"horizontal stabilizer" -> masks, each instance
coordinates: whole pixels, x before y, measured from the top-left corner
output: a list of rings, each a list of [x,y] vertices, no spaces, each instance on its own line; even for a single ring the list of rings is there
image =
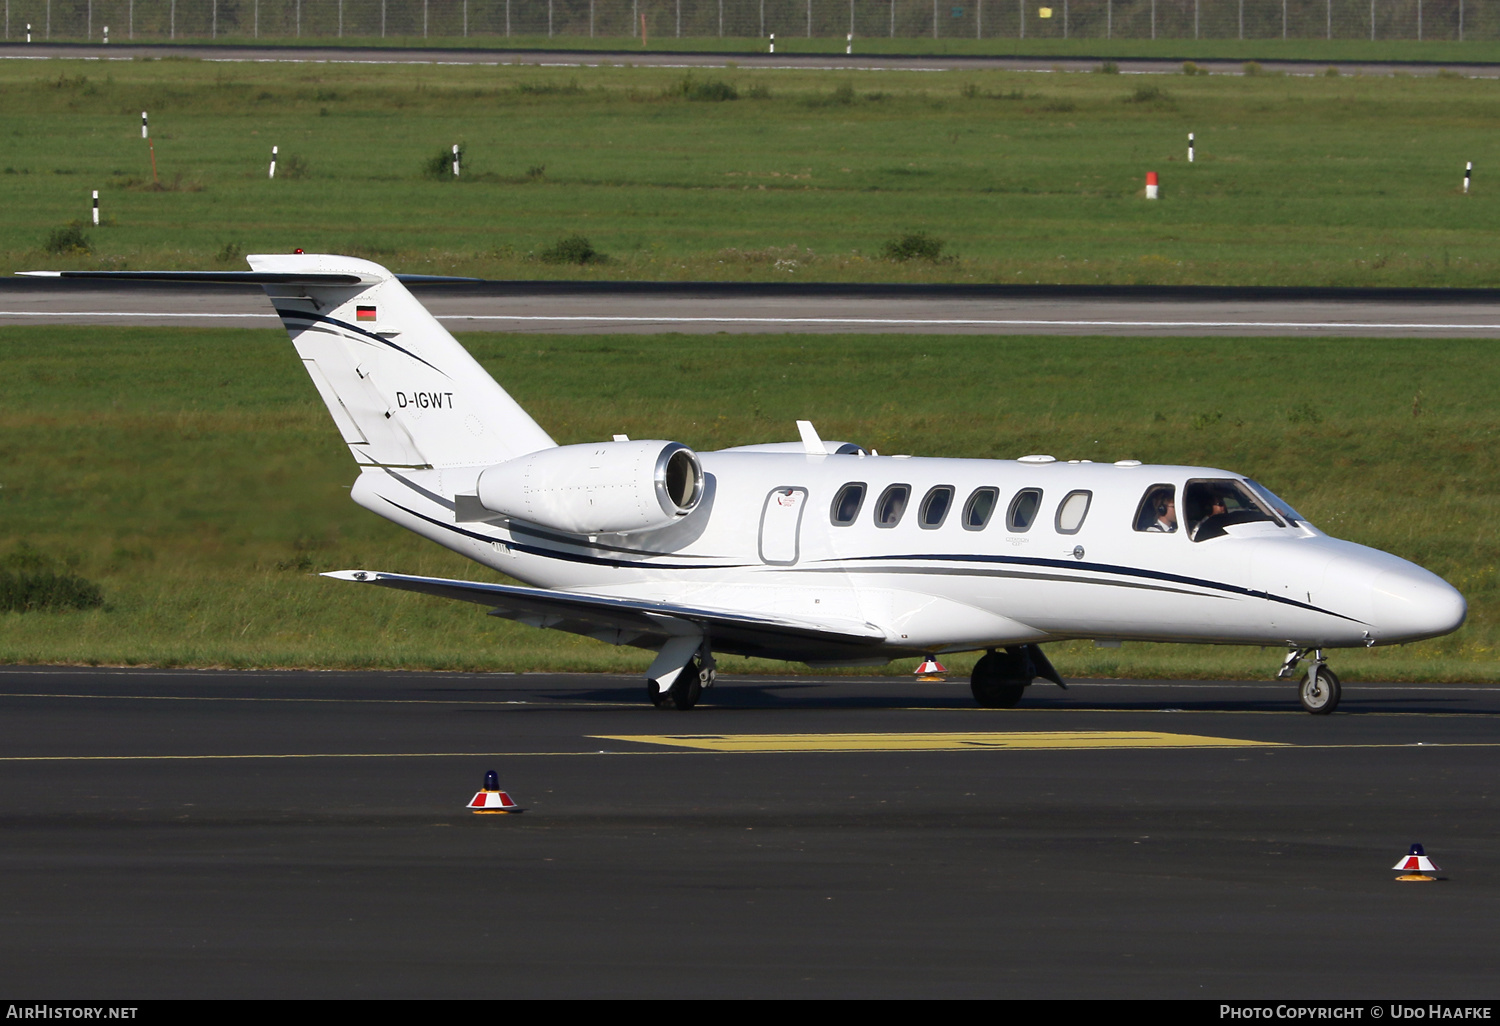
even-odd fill
[[[851,621],[823,622],[753,615],[735,611],[506,585],[365,571],[324,572],[325,577],[417,592],[489,606],[491,615],[637,647],[659,648],[668,638],[690,634],[709,634],[716,651],[796,660],[828,662],[850,657],[867,659],[880,653],[887,639],[884,631],[872,624]]]
[[[357,286],[375,284],[384,279],[372,274],[326,272],[208,271],[28,271],[16,273],[22,276],[89,280],[254,285]],[[484,280],[479,278],[429,275],[394,275],[396,279],[405,284],[438,283],[472,283]]]

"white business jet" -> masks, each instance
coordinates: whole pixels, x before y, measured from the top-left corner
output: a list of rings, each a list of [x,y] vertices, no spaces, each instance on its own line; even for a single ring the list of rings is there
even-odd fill
[[[60,277],[259,283],[264,287],[361,472],[351,494],[360,505],[529,587],[349,569],[325,577],[473,602],[498,616],[658,652],[646,673],[648,696],[656,706],[690,710],[715,678],[715,652],[800,661],[816,667],[882,665],[895,658],[981,650],[970,684],[981,706],[1012,707],[1035,678],[1065,684],[1039,646],[1064,639],[1286,646],[1281,679],[1305,662],[1298,695],[1307,712],[1330,713],[1340,700],[1339,678],[1325,664],[1325,649],[1406,643],[1453,632],[1466,618],[1466,600],[1441,578],[1399,557],[1327,536],[1265,487],[1240,474],[1215,468],[1058,460],[1045,454],[998,460],[882,456],[850,442],[822,440],[809,422],[798,422],[801,440],[698,453],[676,441],[626,439],[559,446],[479,365],[388,270],[369,261],[334,255],[251,255],[252,272],[40,272]]]

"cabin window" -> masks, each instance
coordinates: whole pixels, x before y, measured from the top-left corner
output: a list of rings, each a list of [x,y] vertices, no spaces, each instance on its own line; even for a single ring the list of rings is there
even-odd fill
[[[924,529],[936,529],[943,524],[952,506],[955,490],[952,486],[936,486],[927,493],[921,504],[919,518],[919,526]]]
[[[966,530],[979,531],[986,527],[994,512],[998,503],[998,489],[991,487],[982,487],[974,491],[966,502],[963,517],[963,525]]]
[[[1011,532],[1020,533],[1027,531],[1033,523],[1042,501],[1042,491],[1038,489],[1026,489],[1019,492],[1012,500],[1007,515],[1007,527]]]
[[[1078,490],[1069,493],[1059,505],[1055,520],[1056,530],[1062,534],[1074,534],[1080,530],[1088,512],[1091,502],[1091,491]]]
[[[874,516],[876,526],[880,528],[893,528],[899,523],[904,514],[911,491],[910,486],[905,484],[897,484],[889,487],[882,493],[876,504]]]
[[[1175,499],[1176,494],[1175,486],[1168,484],[1154,484],[1147,489],[1138,508],[1134,523],[1134,529],[1139,532],[1156,533],[1175,533],[1178,528],[1178,523]]]
[[[1223,536],[1227,528],[1246,523],[1270,522],[1280,526],[1285,526],[1265,502],[1242,482],[1235,479],[1198,479],[1187,482],[1184,491],[1184,509],[1189,536],[1194,541],[1204,541]]]
[[[848,526],[854,523],[862,506],[867,487],[864,482],[846,484],[837,493],[831,507],[831,523],[836,526]]]

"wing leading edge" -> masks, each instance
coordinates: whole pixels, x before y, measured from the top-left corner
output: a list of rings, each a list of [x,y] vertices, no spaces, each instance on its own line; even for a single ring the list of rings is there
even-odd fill
[[[711,636],[714,651],[778,659],[830,663],[843,660],[866,661],[885,655],[886,633],[872,624],[849,621],[836,624],[746,614],[732,611],[497,584],[356,570],[323,573],[324,577],[438,596],[490,607],[490,614],[534,626],[562,630],[615,644],[657,649],[672,637],[699,634]]]

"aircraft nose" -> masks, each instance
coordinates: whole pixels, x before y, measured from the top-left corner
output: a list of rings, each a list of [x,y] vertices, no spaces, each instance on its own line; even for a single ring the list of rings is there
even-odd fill
[[[1382,643],[1417,640],[1445,635],[1457,629],[1465,620],[1467,608],[1465,598],[1443,579],[1415,565],[1409,565],[1400,569],[1389,569],[1377,574],[1372,586],[1372,616],[1375,637]]]

